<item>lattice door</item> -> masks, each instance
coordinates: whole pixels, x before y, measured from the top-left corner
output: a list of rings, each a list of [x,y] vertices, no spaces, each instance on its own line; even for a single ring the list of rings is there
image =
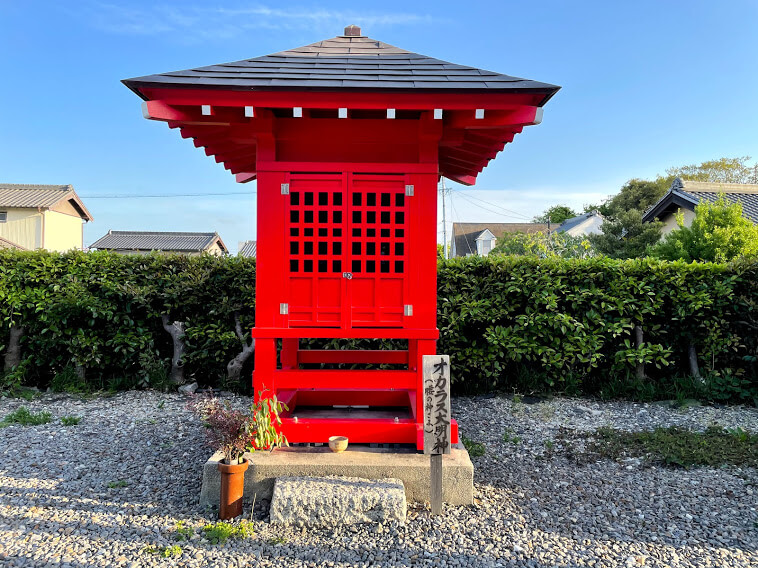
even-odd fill
[[[409,199],[405,194],[405,180],[403,176],[384,176],[354,175],[349,189],[348,214],[350,257],[349,269],[352,275],[350,283],[351,325],[355,327],[380,326],[402,326],[407,283],[405,278],[408,267],[409,217]]]
[[[345,262],[346,217],[345,212],[345,180],[343,176],[329,175],[291,175],[289,186],[289,203],[286,223],[289,279],[288,308],[290,325],[310,325],[339,327],[343,325],[346,288],[343,273],[346,269]]]
[[[286,223],[288,260],[288,313],[290,326],[326,326],[335,327],[402,326],[407,283],[405,277],[408,266],[408,250],[409,200],[405,194],[405,179],[398,175],[319,175],[293,174],[289,180],[289,197]]]

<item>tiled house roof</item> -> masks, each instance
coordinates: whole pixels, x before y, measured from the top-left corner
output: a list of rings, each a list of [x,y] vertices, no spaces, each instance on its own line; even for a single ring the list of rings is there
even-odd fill
[[[199,252],[207,250],[217,241],[222,249],[226,253],[226,247],[217,233],[175,232],[110,231],[109,231],[106,235],[94,242],[89,248],[122,251],[148,251]]]
[[[743,215],[754,223],[758,224],[758,184],[742,184],[703,182],[683,180],[676,178],[668,192],[643,215],[643,222],[650,222],[657,218],[661,219],[676,212],[680,208],[694,209],[699,202],[716,202],[720,193],[724,194],[726,201],[733,203],[738,202],[742,205]]]
[[[238,255],[245,257],[256,257],[257,249],[257,241],[253,240],[248,240],[240,243],[238,249]]]
[[[49,185],[27,184],[0,184],[0,207],[13,208],[39,208],[48,209],[67,199],[85,221],[91,221],[92,217],[71,185]]]
[[[476,241],[477,237],[484,231],[489,229],[497,240],[507,233],[533,233],[546,232],[549,225],[541,223],[453,223],[453,230],[452,237],[454,241],[455,256],[465,256],[469,254],[475,254],[477,250]]]

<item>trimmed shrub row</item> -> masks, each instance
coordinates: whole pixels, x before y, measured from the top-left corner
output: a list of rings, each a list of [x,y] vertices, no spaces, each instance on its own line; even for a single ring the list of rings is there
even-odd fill
[[[458,392],[486,392],[497,390],[645,397],[703,396],[713,400],[750,402],[758,396],[758,262],[724,265],[672,262],[654,260],[562,259],[493,256],[441,261],[438,267],[438,323],[441,333],[439,352],[450,354],[455,366],[453,383]],[[238,257],[124,256],[104,252],[59,254],[43,252],[1,251],[0,258],[1,354],[14,349],[10,331],[22,329],[19,366],[5,378],[6,386],[19,381],[44,387],[52,383],[60,388],[127,388],[166,384],[173,344],[161,320],[186,322],[184,372],[204,383],[229,388],[249,388],[249,360],[238,385],[225,384],[227,363],[241,351],[242,342],[235,332],[235,319],[247,331],[254,322],[255,261]]]

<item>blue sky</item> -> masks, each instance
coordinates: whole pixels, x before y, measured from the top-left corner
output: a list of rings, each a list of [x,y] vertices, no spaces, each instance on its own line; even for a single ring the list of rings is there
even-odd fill
[[[557,202],[579,207],[617,192],[627,178],[656,176],[667,168],[725,156],[758,155],[758,4],[757,0],[597,2],[593,1],[385,2],[132,2],[126,1],[26,2],[0,0],[0,182],[73,184],[96,219],[85,227],[85,245],[111,229],[218,231],[233,252],[238,241],[255,237],[255,184],[236,185],[233,176],[163,124],[142,119],[139,99],[119,82],[125,78],[247,58],[295,47],[338,35],[346,24],[357,23],[369,37],[445,60],[560,85],[562,89],[546,106],[543,124],[525,129],[481,174],[475,188],[456,188],[448,221],[524,221]],[[170,194],[170,198],[95,199],[99,195],[137,195]],[[193,193],[230,193],[234,195],[180,197]]]

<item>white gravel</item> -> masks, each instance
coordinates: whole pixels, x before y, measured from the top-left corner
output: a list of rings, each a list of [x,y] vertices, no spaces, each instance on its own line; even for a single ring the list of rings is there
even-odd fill
[[[475,506],[446,508],[445,516],[432,518],[424,507],[410,507],[407,524],[362,525],[328,529],[301,529],[270,526],[263,502],[256,505],[254,537],[211,546],[202,536],[201,527],[214,519],[198,507],[202,466],[208,455],[201,426],[184,408],[184,397],[150,392],[131,392],[85,401],[62,395],[44,395],[34,402],[0,398],[0,418],[20,406],[52,412],[53,422],[35,427],[12,426],[0,430],[0,566],[79,568],[99,566],[291,566],[583,566],[606,567],[645,566],[758,566],[758,471],[753,468],[702,468],[683,470],[650,467],[633,460],[617,463],[606,460],[581,466],[565,458],[555,437],[561,427],[583,432],[605,425],[632,430],[675,425],[701,430],[712,423],[758,431],[757,409],[696,407],[678,411],[665,406],[563,399],[527,404],[496,397],[454,399],[454,411],[464,435],[486,445],[486,455],[475,459]],[[178,544],[180,555],[164,559],[145,549]],[[175,540],[178,521],[195,530],[190,542]],[[82,416],[77,426],[62,426],[60,416]]]

